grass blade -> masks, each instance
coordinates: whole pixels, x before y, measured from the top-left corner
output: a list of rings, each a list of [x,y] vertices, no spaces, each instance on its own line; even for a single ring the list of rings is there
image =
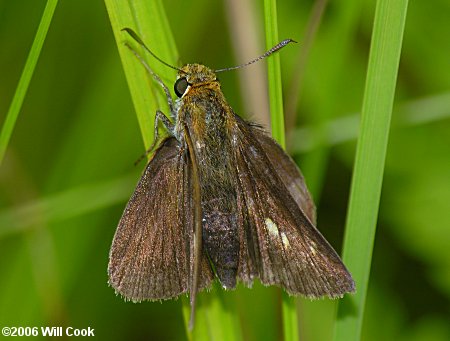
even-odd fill
[[[269,99],[271,120],[272,136],[285,149],[285,134],[283,108],[282,87],[281,80],[280,57],[277,53],[267,59],[268,68]],[[289,296],[283,291],[282,296],[283,330],[285,340],[298,339],[298,323],[296,306],[295,302],[295,298]],[[277,15],[276,4],[276,0],[264,0],[264,9],[266,40],[266,49],[270,48],[279,42],[278,33]]]
[[[43,14],[33,43],[15,93],[0,134],[0,165],[3,159],[17,119],[25,97],[38,60],[57,4],[59,0],[48,0]]]
[[[278,53],[276,53],[267,59],[268,69],[269,97],[272,135],[283,148],[285,147],[285,134],[284,125],[283,104],[281,78],[280,61],[280,57]],[[276,4],[276,0],[265,0],[264,3],[265,30],[266,36],[266,49],[269,49],[279,42],[278,33],[277,17]]]
[[[321,141],[314,133],[314,126],[306,126],[293,130],[291,140],[294,141],[290,149],[292,154],[309,152],[321,147],[324,144],[329,147],[357,139],[359,130],[360,120],[360,113],[337,118],[324,122],[326,137],[325,141]],[[401,129],[439,121],[444,121],[450,117],[450,92],[446,92],[411,100],[394,106],[393,115],[392,128]]]
[[[52,223],[65,220],[99,210],[124,201],[130,193],[130,187],[135,184],[135,176],[133,175],[97,183],[98,184],[89,184],[72,188],[61,192],[42,197],[34,201],[27,202],[17,207],[0,210],[0,240],[12,234],[23,232],[39,224],[44,216],[47,223]]]
[[[146,71],[137,59],[123,43],[129,42],[137,52],[138,51],[147,63],[166,83],[171,82],[175,79],[175,71],[169,68],[151,57],[129,37],[127,33],[120,31],[126,27],[132,28],[140,37],[158,56],[169,64],[176,65],[178,54],[163,6],[160,0],[152,1],[141,1],[105,0],[106,5],[115,37],[135,108],[145,146],[147,148],[152,144],[154,132],[153,125],[156,110],[162,110],[165,114],[169,114],[166,100],[161,88]]]
[[[384,167],[397,75],[407,8],[408,0],[377,0],[375,17],[363,104],[359,139],[358,139],[347,221],[343,255],[344,262],[350,270],[355,280],[357,287],[357,293],[353,296],[347,296],[339,303],[337,319],[335,329],[334,340],[359,340],[361,335],[362,323],[370,269],[373,244],[375,234]]]
[[[318,39],[311,50],[307,68],[313,71],[314,76],[320,84],[320,90],[312,99],[314,100],[312,112],[306,117],[313,126],[313,133],[321,147],[303,156],[302,161],[302,172],[307,180],[308,188],[314,199],[317,207],[321,207],[321,197],[330,156],[330,149],[323,144],[325,122],[338,114],[336,107],[341,98],[339,90],[341,86],[345,61],[351,53],[353,41],[358,34],[360,20],[360,14],[363,2],[356,0],[349,0],[341,3],[333,9],[333,16],[328,19],[324,18],[329,31],[325,34],[318,32]],[[319,61],[320,57],[313,51],[315,50],[332,51],[332,57],[318,62],[313,61],[314,57]],[[324,39],[325,47],[320,47],[319,40]],[[301,40],[302,50],[305,48],[303,40]],[[319,67],[321,71],[317,73]]]

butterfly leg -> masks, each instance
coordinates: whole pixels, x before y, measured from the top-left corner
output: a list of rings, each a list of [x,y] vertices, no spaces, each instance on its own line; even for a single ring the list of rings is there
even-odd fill
[[[164,83],[160,77],[153,71],[147,63],[137,51],[136,51],[127,43],[125,43],[125,46],[131,50],[131,51],[141,63],[149,74],[153,77],[156,82],[162,87],[164,92],[166,96],[167,101],[171,113],[171,117],[174,118],[176,117],[176,114],[172,97],[171,98],[170,92],[168,88]]]
[[[153,142],[143,155],[141,155],[137,161],[136,160],[135,165],[139,163],[145,157],[153,151],[156,145],[160,139],[158,127],[159,127],[159,123],[162,122],[164,128],[168,131],[170,135],[173,135],[174,129],[174,125],[167,117],[162,111],[158,110],[156,112],[154,124],[154,138]]]

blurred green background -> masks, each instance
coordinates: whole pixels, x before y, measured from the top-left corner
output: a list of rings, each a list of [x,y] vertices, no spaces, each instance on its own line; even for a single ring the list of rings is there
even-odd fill
[[[144,165],[134,167],[133,162],[145,151],[104,2],[83,0],[59,3],[0,172],[0,326],[72,326],[78,328],[93,327],[99,339],[185,339],[180,300],[160,303],[125,303],[107,284],[108,253],[118,220]],[[362,338],[368,340],[450,340],[450,24],[450,3],[446,0],[410,1],[407,19],[392,123]],[[374,1],[337,1],[328,3],[315,36],[307,29],[316,1],[292,1],[278,3],[279,37],[296,39],[300,44],[286,48],[280,53],[289,150],[301,166],[318,204],[318,227],[338,251],[341,247],[358,124],[358,113],[361,107],[374,10]],[[260,2],[225,1],[221,2],[168,0],[163,3],[183,62],[201,62],[216,69],[244,62],[264,51],[263,11]],[[45,6],[45,0],[2,1],[0,5],[0,123],[4,120]],[[200,296],[201,305],[207,306],[211,295],[217,295],[225,307],[240,321],[241,329],[235,334],[246,340],[276,339],[281,335],[280,290],[255,284],[253,289],[240,288],[228,294],[220,289]],[[224,93],[236,112],[260,122],[266,122],[267,102],[265,83],[265,61],[247,69],[220,75]],[[329,340],[335,302],[324,300],[315,302],[299,299],[301,335],[305,340]],[[325,127],[325,137],[317,138],[318,126]],[[157,54],[159,47],[147,42]]]

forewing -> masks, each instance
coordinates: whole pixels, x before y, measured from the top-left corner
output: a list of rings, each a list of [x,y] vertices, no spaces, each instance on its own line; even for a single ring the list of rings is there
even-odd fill
[[[280,145],[269,136],[267,134],[262,128],[256,125],[251,125],[250,127],[254,135],[260,144],[274,169],[281,179],[291,195],[305,215],[306,215],[314,225],[316,222],[316,212],[314,203],[308,190],[303,176],[293,160],[280,146]]]
[[[274,148],[263,148],[259,140],[252,131],[252,127],[242,120],[238,120],[236,134],[236,160],[238,171],[238,204],[240,212],[240,242],[241,246],[239,276],[244,283],[250,284],[254,277],[259,277],[263,284],[282,286],[289,294],[301,294],[308,297],[341,297],[345,292],[354,292],[354,283],[351,276],[334,250],[306,216],[294,198],[293,187],[289,190],[279,171],[287,167],[274,167],[266,152]],[[286,162],[286,158],[281,158],[282,162]]]
[[[193,219],[192,215],[193,207],[189,163],[186,154],[176,139],[172,137],[165,140],[155,153],[152,159],[148,164],[121,218],[111,247],[108,271],[109,277],[109,283],[117,292],[126,298],[134,301],[168,299],[179,295],[188,291],[191,278],[193,238]],[[207,259],[203,257],[201,267],[200,289],[209,285],[212,280],[212,274]]]

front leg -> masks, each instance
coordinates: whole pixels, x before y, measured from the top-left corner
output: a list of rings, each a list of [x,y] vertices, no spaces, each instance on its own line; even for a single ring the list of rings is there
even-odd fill
[[[167,117],[162,111],[158,110],[156,112],[154,124],[154,139],[152,145],[148,148],[144,154],[140,156],[138,160],[136,160],[135,165],[136,165],[143,160],[142,159],[152,152],[160,139],[158,127],[161,121],[164,127],[169,133],[172,137],[174,134],[174,125]]]
[[[168,88],[164,83],[160,77],[153,71],[140,54],[136,51],[127,43],[125,43],[125,45],[136,57],[139,60],[146,70],[163,89],[163,90],[165,94],[172,118],[175,118],[175,109],[172,97],[171,98],[170,92]],[[137,41],[141,44],[143,44],[141,41]],[[144,44],[143,46],[147,48]]]

